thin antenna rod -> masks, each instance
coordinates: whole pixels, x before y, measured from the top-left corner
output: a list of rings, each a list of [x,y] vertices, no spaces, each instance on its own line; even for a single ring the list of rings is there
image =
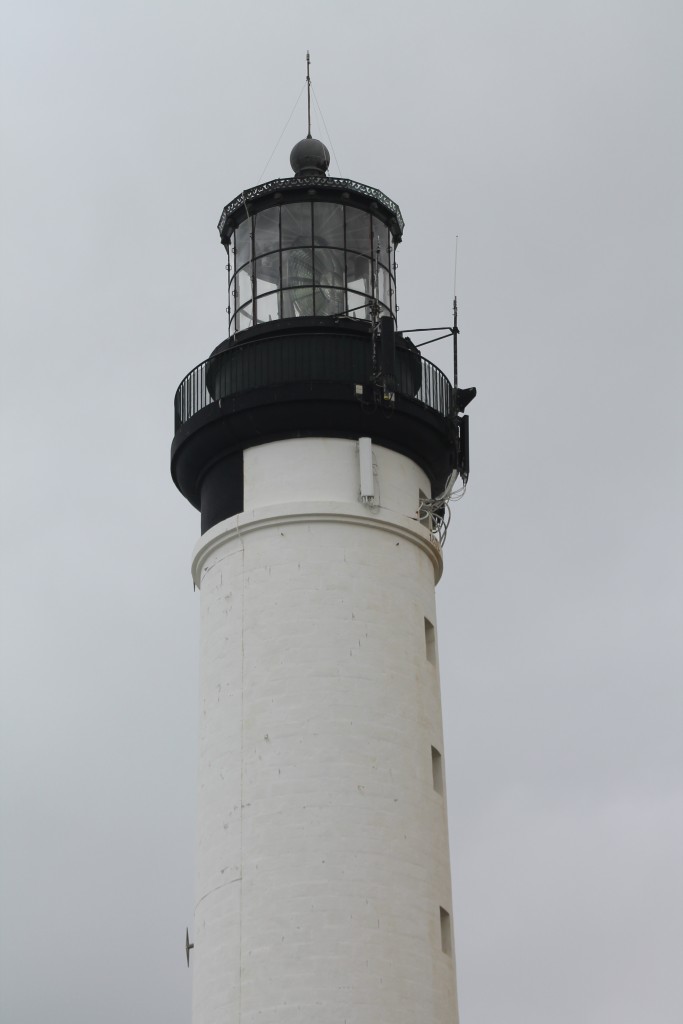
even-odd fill
[[[454,390],[457,391],[458,379],[458,349],[457,340],[459,332],[458,325],[458,318],[457,297],[454,296],[453,305],[453,343],[454,349],[453,353],[454,363]]]
[[[306,56],[307,70],[306,80],[307,84],[307,99],[308,121],[308,131],[307,138],[311,138],[311,89],[310,66],[310,51],[307,50]]]
[[[457,413],[458,364],[458,335],[459,331],[458,326],[457,291],[457,268],[458,246],[458,235],[456,235],[455,246],[454,277],[453,321],[453,381],[453,390],[454,402],[456,406],[453,413]]]

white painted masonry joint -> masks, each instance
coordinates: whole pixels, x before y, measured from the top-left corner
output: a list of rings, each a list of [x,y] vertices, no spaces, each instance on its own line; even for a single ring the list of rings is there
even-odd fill
[[[434,569],[434,584],[438,583],[443,569],[443,561],[440,547],[432,543],[422,527],[415,522],[384,509],[364,510],[356,504],[341,502],[302,502],[274,505],[259,509],[243,512],[214,526],[201,537],[194,549],[192,559],[192,577],[197,587],[201,587],[203,569],[208,559],[233,540],[240,541],[247,535],[257,531],[276,527],[282,529],[295,524],[318,523],[337,523],[387,531],[401,540],[411,543],[428,555]]]

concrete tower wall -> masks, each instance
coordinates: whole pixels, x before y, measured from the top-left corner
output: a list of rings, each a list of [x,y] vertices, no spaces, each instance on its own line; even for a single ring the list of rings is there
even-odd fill
[[[458,1021],[450,920],[451,897],[434,591],[441,568],[441,553],[416,517],[420,492],[429,492],[427,476],[409,459],[374,444],[375,506],[360,503],[358,445],[352,440],[306,438],[248,448],[244,454],[245,510],[206,532],[195,550],[192,573],[201,590],[201,694],[197,898],[194,927],[194,1024],[448,1024]]]

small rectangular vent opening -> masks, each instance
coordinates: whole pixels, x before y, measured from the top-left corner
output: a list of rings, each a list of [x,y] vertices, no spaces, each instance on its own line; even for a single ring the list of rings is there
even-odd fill
[[[433,746],[431,747],[432,759],[433,785],[435,791],[439,794],[443,795],[443,773],[442,754]]]
[[[426,654],[427,658],[432,664],[436,664],[436,644],[435,629],[432,623],[425,617],[424,621],[425,631]]]
[[[452,949],[453,947],[450,914],[442,907],[440,907],[440,918],[441,938],[442,952],[452,957]]]

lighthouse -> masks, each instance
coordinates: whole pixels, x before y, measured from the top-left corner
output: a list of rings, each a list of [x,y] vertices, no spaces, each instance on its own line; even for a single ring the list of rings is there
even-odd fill
[[[469,473],[467,403],[475,392],[457,387],[457,357],[452,381],[423,355],[423,346],[397,325],[396,250],[405,227],[399,207],[377,188],[329,175],[329,152],[309,134],[291,150],[292,174],[242,191],[224,207],[218,227],[229,261],[229,336],[183,379],[176,392],[171,468],[176,487],[201,513],[201,532],[190,566],[200,601],[199,787],[195,908],[186,946],[193,973],[193,1024],[447,1024],[458,1020],[435,589],[441,575],[449,499]],[[457,353],[457,323],[449,330]]]

